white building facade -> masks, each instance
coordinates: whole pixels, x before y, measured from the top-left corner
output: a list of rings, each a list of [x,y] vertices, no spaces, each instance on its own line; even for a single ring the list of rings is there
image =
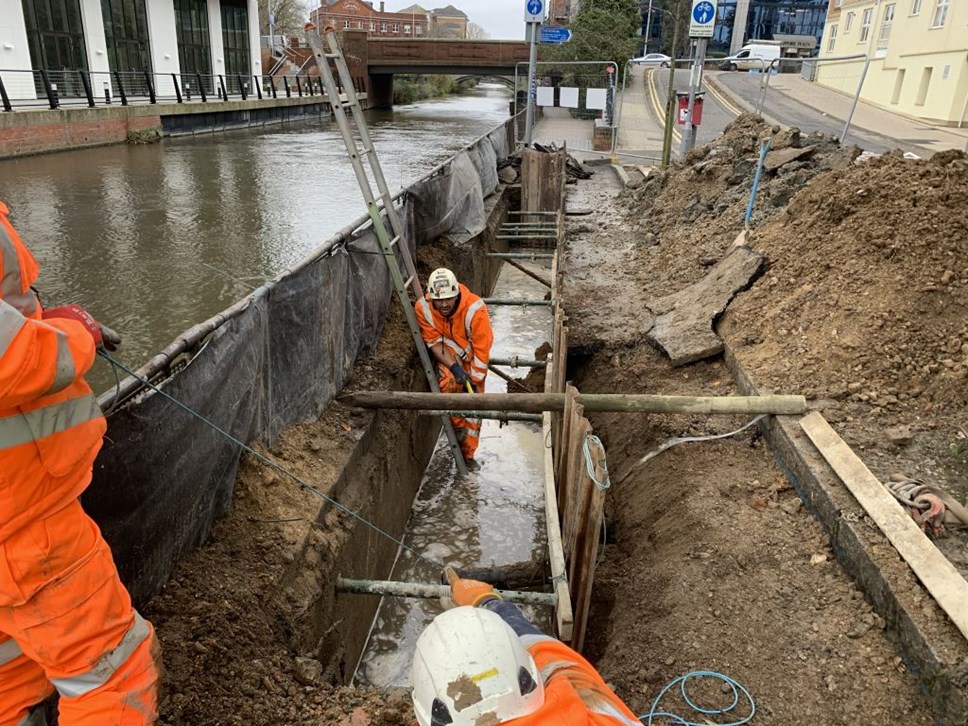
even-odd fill
[[[215,94],[222,81],[236,93],[240,80],[252,89],[255,76],[262,76],[259,22],[257,0],[0,0],[0,77],[10,100],[43,97],[46,83],[53,83],[61,96],[85,96],[87,83],[99,99],[108,91],[117,98],[119,81],[129,96],[146,95],[149,80],[159,95],[173,95],[176,82],[182,91],[197,95],[199,80],[208,93]]]

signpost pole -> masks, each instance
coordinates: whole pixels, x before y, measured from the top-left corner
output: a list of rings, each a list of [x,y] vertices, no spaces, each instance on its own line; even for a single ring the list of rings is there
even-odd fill
[[[533,140],[533,131],[535,111],[536,95],[536,73],[538,42],[538,38],[540,31],[540,22],[528,22],[531,37],[529,63],[528,98],[526,114],[525,147],[531,147]]]
[[[706,53],[707,42],[706,38],[697,39],[690,79],[688,106],[685,124],[682,134],[682,140],[680,152],[681,157],[694,148],[696,143],[696,127],[693,123],[696,95],[701,91],[702,76]]]

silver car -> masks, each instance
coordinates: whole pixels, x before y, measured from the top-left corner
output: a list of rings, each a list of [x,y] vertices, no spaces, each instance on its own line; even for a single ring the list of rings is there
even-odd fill
[[[669,67],[671,61],[671,57],[660,53],[651,53],[640,57],[631,59],[631,63],[635,65],[647,67],[661,67],[665,68]]]

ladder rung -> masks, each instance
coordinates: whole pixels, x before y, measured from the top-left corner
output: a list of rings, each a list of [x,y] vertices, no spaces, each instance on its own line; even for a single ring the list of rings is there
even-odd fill
[[[340,57],[340,53],[324,53],[324,58],[331,59],[336,59]]]
[[[394,236],[390,241],[389,245],[391,248],[398,244],[400,242],[401,238],[400,236]]]
[[[408,289],[413,282],[415,278],[416,277],[412,275],[404,281],[404,287]]]

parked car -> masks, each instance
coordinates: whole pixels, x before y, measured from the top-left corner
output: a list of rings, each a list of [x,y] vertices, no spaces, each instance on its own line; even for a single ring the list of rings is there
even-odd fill
[[[775,60],[780,58],[781,47],[777,44],[754,43],[743,46],[735,55],[724,58],[719,65],[720,70],[747,70],[754,69],[763,70]]]
[[[665,68],[669,67],[671,61],[671,57],[660,53],[651,53],[640,57],[634,58],[630,61],[635,65],[647,67],[661,67]]]

